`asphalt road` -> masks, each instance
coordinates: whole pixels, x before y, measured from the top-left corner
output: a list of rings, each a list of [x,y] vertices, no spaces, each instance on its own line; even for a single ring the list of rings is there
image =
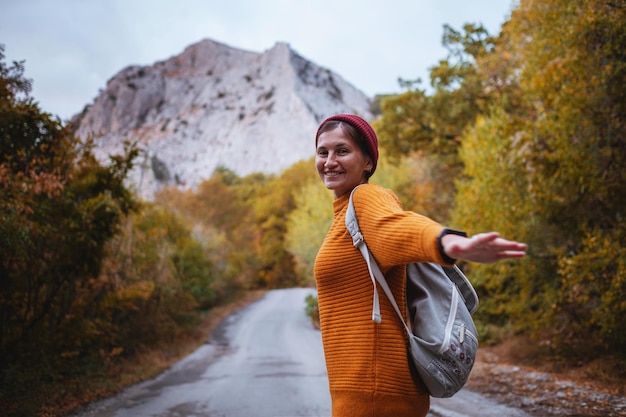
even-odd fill
[[[260,300],[229,317],[216,330],[210,342],[154,379],[129,387],[118,395],[91,405],[73,417],[259,417],[330,416],[330,400],[320,334],[311,324],[304,312],[305,297],[313,291],[309,289],[273,290]],[[430,416],[441,417],[531,417],[526,413],[498,404],[475,393],[463,390],[451,399],[433,400]]]

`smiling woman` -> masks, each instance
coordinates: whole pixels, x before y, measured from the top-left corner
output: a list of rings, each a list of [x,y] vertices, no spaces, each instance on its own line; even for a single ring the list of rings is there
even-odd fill
[[[478,262],[493,262],[500,259],[522,257],[527,245],[502,239],[496,232],[479,234],[470,239],[450,230],[422,215],[404,210],[393,192],[376,185],[366,184],[376,169],[378,158],[378,141],[375,133],[367,121],[356,115],[338,114],[325,120],[317,130],[315,168],[326,187],[335,193],[333,222],[315,261],[315,277],[317,286],[320,323],[332,402],[332,416],[378,417],[426,416],[430,403],[429,394],[419,377],[413,377],[408,361],[403,323],[395,318],[395,312],[387,297],[380,297],[381,323],[372,322],[372,287],[368,267],[345,227],[345,217],[350,196],[354,190],[353,202],[361,230],[399,305],[405,304],[405,265],[414,262],[434,262],[448,266],[460,258]]]
[[[315,162],[317,171],[327,188],[334,191],[335,199],[350,191],[359,184],[366,183],[369,178],[375,172],[378,155],[376,135],[368,124],[361,119],[347,115],[338,115],[335,119],[321,126],[317,134],[317,150]],[[359,135],[357,130],[350,123],[360,124],[361,129],[371,130],[367,136]]]

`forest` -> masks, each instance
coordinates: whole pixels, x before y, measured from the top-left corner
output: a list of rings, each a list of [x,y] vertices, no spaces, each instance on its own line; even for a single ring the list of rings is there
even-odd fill
[[[372,181],[395,190],[406,208],[468,233],[493,230],[530,245],[527,258],[488,265],[460,264],[476,287],[482,303],[475,317],[483,344],[497,343],[513,335],[528,335],[540,355],[559,362],[588,363],[603,357],[615,364],[614,372],[626,372],[626,207],[626,0],[520,0],[499,34],[491,35],[480,25],[444,26],[442,40],[449,54],[430,67],[430,80],[400,80],[402,94],[376,97],[376,119],[372,122],[379,136],[382,156]],[[242,178],[222,167],[195,190],[164,189],[153,202],[141,201],[124,182],[140,151],[133,142],[106,164],[96,161],[93,141],[81,142],[72,135],[72,127],[42,109],[30,95],[33,80],[24,79],[24,62],[4,63],[4,45],[0,45],[0,407],[9,416],[60,416],[79,405],[115,391],[111,376],[154,350],[164,351],[195,331],[211,310],[236,300],[249,291],[315,285],[311,266],[332,218],[332,193],[322,187],[311,160],[299,162],[278,175],[254,174]]]

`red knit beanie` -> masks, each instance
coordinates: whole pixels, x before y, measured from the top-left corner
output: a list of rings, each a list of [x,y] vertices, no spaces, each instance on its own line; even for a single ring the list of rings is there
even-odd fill
[[[370,172],[369,177],[373,174],[376,168],[379,155],[378,150],[378,140],[375,132],[369,123],[359,116],[351,114],[338,114],[329,117],[322,122],[318,128],[315,139],[316,148],[320,132],[319,133],[324,124],[330,121],[340,121],[348,124],[357,130],[364,140],[363,144],[366,147],[365,152],[372,158],[373,166]]]

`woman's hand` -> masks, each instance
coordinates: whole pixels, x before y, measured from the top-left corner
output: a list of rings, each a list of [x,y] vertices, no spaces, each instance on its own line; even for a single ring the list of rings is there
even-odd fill
[[[483,263],[492,263],[503,259],[514,258],[520,258],[526,255],[527,244],[508,240],[500,237],[499,233],[493,232],[476,234],[470,238],[451,234],[444,235],[441,239],[441,243],[446,254],[450,257],[456,259],[462,259],[474,262]]]

